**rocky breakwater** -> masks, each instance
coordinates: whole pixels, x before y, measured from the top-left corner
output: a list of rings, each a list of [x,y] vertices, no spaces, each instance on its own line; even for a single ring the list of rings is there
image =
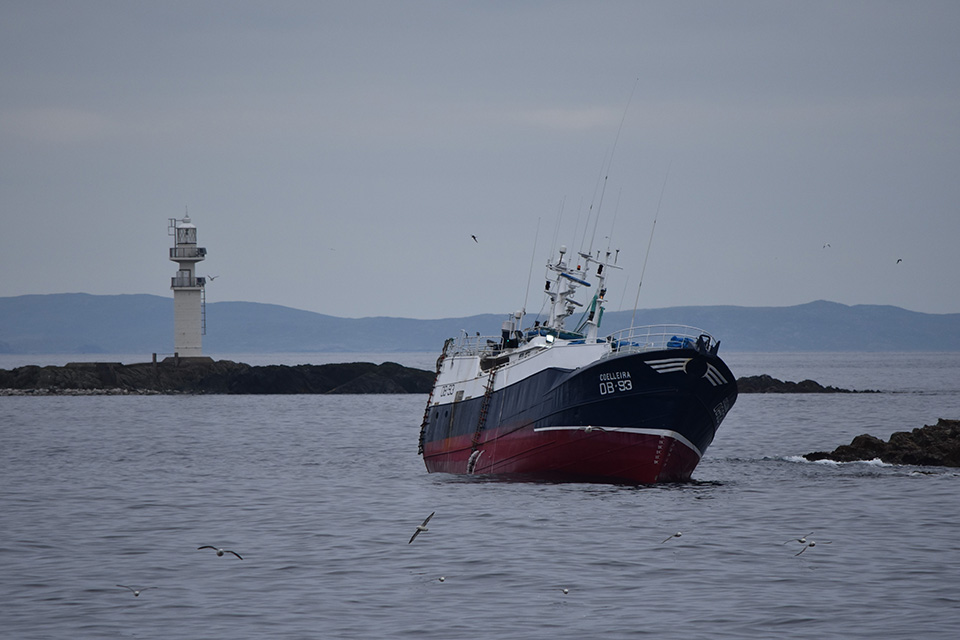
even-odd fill
[[[0,369],[0,395],[98,395],[188,393],[239,394],[367,394],[430,393],[435,373],[388,362],[379,365],[359,362],[318,365],[278,365],[256,366],[225,360],[215,361],[209,358],[179,359],[168,358],[160,362],[132,364],[105,362],[70,363],[64,366],[25,366],[10,370]],[[779,380],[768,375],[738,378],[738,393],[861,393],[820,384],[811,380],[796,382]]]
[[[782,381],[765,374],[764,375],[741,377],[737,379],[738,394],[749,393],[875,393],[875,391],[857,391],[829,386],[825,386],[809,379],[798,382],[788,381]]]
[[[382,364],[364,363],[345,363],[318,365],[282,365],[256,366],[224,360],[216,361],[204,358],[124,365],[120,363],[71,363],[65,366],[26,366],[8,370],[0,370],[0,395],[176,394],[385,394],[430,393],[435,373],[387,362]]]
[[[960,420],[940,419],[935,425],[926,425],[908,432],[895,432],[885,441],[870,435],[860,435],[854,438],[850,445],[841,445],[831,452],[815,452],[804,455],[806,459],[813,461],[824,460],[847,462],[878,459],[889,464],[960,467]]]

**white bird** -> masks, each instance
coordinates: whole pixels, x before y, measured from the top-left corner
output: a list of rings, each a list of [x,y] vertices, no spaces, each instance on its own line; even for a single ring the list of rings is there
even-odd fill
[[[797,539],[792,539],[782,544],[788,544],[792,542],[798,542],[802,544],[806,544],[807,542],[807,538],[814,532],[811,532],[802,537]]]
[[[440,576],[438,580],[440,581],[438,582],[443,582],[445,581],[445,577],[444,576]]]
[[[216,556],[222,557],[226,553],[232,554],[242,561],[243,558],[237,552],[227,549],[219,548],[208,545],[198,547],[198,550],[207,549],[212,549],[216,551]]]
[[[432,517],[434,516],[435,512],[432,512],[423,522],[422,524],[417,526],[415,531],[409,540],[408,544],[412,543],[415,538],[422,532],[428,531],[427,526],[426,526]]]
[[[566,588],[562,588],[562,593],[564,594],[568,594],[569,592],[570,591]]]
[[[682,532],[679,532],[679,531],[674,534],[673,534],[661,542],[661,544],[662,544],[673,538],[678,538],[682,536]]]
[[[131,587],[124,585],[117,584],[116,586],[127,589],[131,591],[135,597],[139,597],[140,593],[145,590],[152,587],[144,587],[140,589],[135,589]]]

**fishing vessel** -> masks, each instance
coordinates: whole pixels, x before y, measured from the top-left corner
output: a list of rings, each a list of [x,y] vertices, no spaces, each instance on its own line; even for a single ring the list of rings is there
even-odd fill
[[[437,361],[435,383],[426,405],[418,447],[428,472],[640,484],[688,481],[737,397],[736,379],[718,355],[719,341],[703,330],[683,325],[636,326],[601,337],[600,330],[606,298],[605,278],[613,265],[610,251],[569,255],[561,245],[558,256],[547,261],[548,276],[544,290],[550,314],[523,329],[523,311],[508,316],[499,336],[466,335],[447,340]],[[587,305],[574,299],[581,290],[594,292]],[[579,309],[582,317],[570,329],[565,324]]]

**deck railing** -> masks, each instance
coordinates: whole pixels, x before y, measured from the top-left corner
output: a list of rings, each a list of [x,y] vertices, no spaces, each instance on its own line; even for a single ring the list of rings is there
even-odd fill
[[[685,325],[673,325],[665,324],[633,327],[610,334],[608,338],[612,345],[614,353],[621,354],[656,350],[686,348],[699,348],[705,350],[709,350],[717,344],[713,336],[698,328]]]
[[[205,277],[193,277],[175,276],[171,278],[171,288],[201,288],[205,286]]]
[[[174,260],[179,259],[204,259],[206,254],[206,248],[193,246],[177,246],[169,249],[170,259]]]
[[[462,333],[456,340],[448,355],[471,355],[490,356],[500,351],[501,343],[501,336],[489,336],[469,335]]]
[[[709,351],[719,343],[710,334],[698,328],[685,325],[664,324],[633,327],[612,333],[605,340],[611,344],[612,349],[610,355],[658,350],[688,348]],[[456,340],[447,356],[460,355],[476,355],[482,357],[498,355],[501,350],[501,336],[491,336],[469,335],[462,333]],[[541,329],[540,334],[556,334]]]

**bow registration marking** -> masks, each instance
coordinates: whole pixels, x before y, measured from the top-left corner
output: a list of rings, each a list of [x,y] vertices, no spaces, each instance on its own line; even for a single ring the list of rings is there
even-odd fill
[[[632,385],[631,376],[629,371],[602,372],[599,376],[599,385],[600,395],[607,395],[632,390]]]

